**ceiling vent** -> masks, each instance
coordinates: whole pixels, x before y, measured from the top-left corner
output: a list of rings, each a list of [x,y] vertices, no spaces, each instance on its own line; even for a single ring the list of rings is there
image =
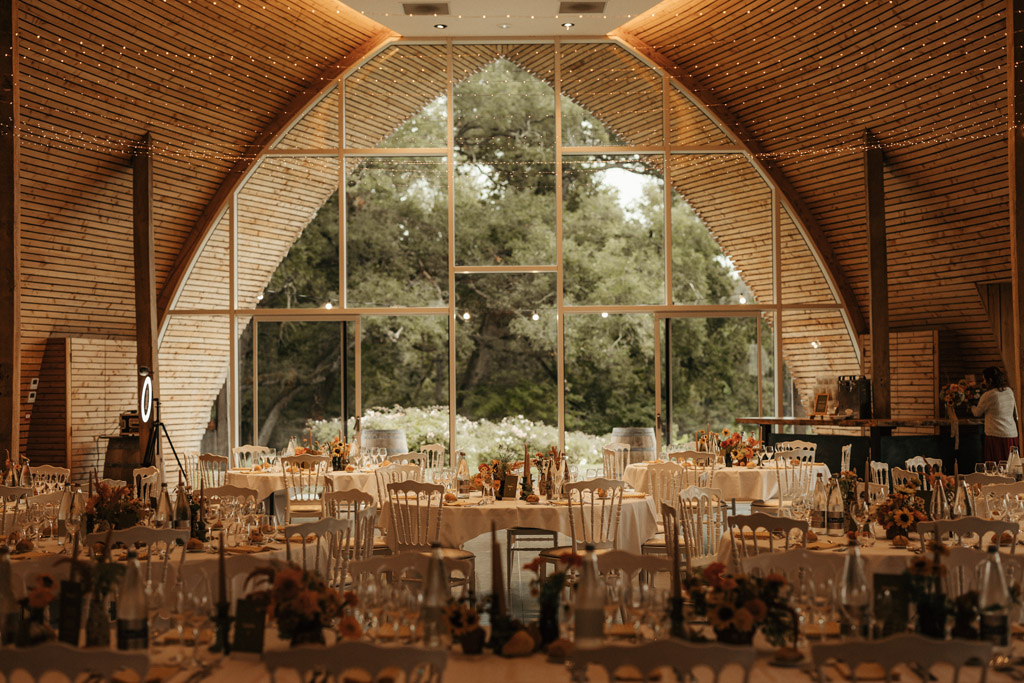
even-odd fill
[[[449,15],[449,7],[448,3],[403,3],[403,10],[406,16],[445,16]],[[604,4],[602,3],[581,3],[584,4]],[[562,3],[565,4],[575,4],[573,3]]]
[[[559,14],[602,14],[605,10],[606,2],[582,2],[562,1],[559,6]]]

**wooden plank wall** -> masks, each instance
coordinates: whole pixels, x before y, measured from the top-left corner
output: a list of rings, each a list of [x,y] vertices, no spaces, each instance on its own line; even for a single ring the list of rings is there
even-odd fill
[[[71,393],[70,375],[71,371],[71,340],[65,337],[54,337],[47,340],[40,372],[36,399],[32,406],[31,416],[26,437],[26,455],[33,464],[45,464],[67,467],[70,461],[71,425],[70,421]]]
[[[99,436],[118,434],[120,413],[137,408],[137,373],[135,365],[135,345],[133,341],[86,338],[71,338],[71,463],[74,480],[84,482],[94,466],[102,477],[106,441]]]
[[[891,387],[891,414],[894,419],[926,419],[945,416],[939,414],[938,394],[940,383],[938,370],[940,362],[940,347],[938,330],[924,330],[911,331],[891,331],[889,339]],[[863,350],[863,374],[870,376],[871,349],[869,336],[865,335],[860,338]],[[895,435],[936,434],[935,428],[901,428],[893,431]]]

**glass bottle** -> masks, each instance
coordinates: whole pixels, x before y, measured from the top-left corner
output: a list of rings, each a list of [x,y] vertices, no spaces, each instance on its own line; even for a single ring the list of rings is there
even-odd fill
[[[189,501],[189,494],[187,489],[183,484],[180,472],[175,503],[173,517],[173,528],[191,530],[191,515]]]
[[[854,540],[850,542],[846,552],[842,577],[839,594],[840,608],[852,635],[861,636],[866,635],[869,624],[870,610],[870,592],[858,543]]]
[[[945,490],[941,478],[936,477],[933,484],[932,492],[929,507],[929,515],[932,520],[943,520],[949,518],[950,512]]]
[[[815,533],[820,535],[826,533],[826,520],[828,503],[826,490],[823,478],[823,474],[819,472],[816,476],[816,480],[813,493],[810,520],[810,527]]]
[[[117,603],[117,649],[122,650],[145,650],[148,646],[148,627],[143,578],[137,553],[132,549],[128,554],[128,560],[125,575],[120,587]]]
[[[827,534],[834,536],[842,536],[844,533],[844,508],[841,491],[836,476],[828,481],[827,490],[827,512],[826,520]]]
[[[154,515],[154,526],[161,528],[167,528],[171,525],[172,513],[172,507],[169,495],[168,488],[166,483],[162,483],[155,514]]]
[[[605,596],[598,572],[596,555],[592,544],[587,544],[579,582],[577,587],[574,614],[575,643],[577,647],[595,647],[601,645],[604,639],[604,608]]]
[[[426,571],[421,612],[423,626],[424,646],[434,648],[441,646],[441,637],[445,630],[445,609],[450,597],[450,592],[440,544],[434,544],[432,553]]]
[[[1018,447],[1015,446],[1011,448],[1007,464],[1007,473],[1009,476],[1013,476],[1016,481],[1021,481],[1024,476],[1024,467],[1022,464]]]
[[[455,469],[457,484],[457,494],[459,498],[467,498],[469,495],[471,479],[466,454],[460,451],[457,454],[456,468]]]
[[[980,639],[991,641],[997,646],[1007,646],[1009,642],[1009,613],[1010,595],[996,545],[989,545],[987,553],[987,558],[983,573],[979,597],[980,619]]]

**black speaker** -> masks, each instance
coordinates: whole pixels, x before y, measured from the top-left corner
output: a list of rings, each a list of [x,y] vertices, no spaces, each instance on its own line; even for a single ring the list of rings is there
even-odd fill
[[[863,376],[839,376],[838,381],[838,414],[841,416],[851,409],[853,417],[864,419],[870,419],[872,415],[871,398],[871,387],[869,379]]]

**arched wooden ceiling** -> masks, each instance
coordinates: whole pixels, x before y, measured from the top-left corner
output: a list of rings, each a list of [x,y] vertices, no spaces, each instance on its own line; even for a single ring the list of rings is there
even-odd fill
[[[1006,3],[1000,0],[815,3],[751,3],[740,0],[667,0],[619,29],[628,39],[641,42],[673,64],[696,85],[698,95],[721,103],[747,130],[807,204],[827,238],[862,310],[869,308],[862,158],[859,143],[864,130],[870,128],[886,149],[886,186],[891,326],[899,328],[940,328],[943,371],[950,379],[1001,361],[975,283],[1009,278],[1008,188],[1007,169]]]
[[[649,46],[740,122],[802,198],[826,237],[861,309],[866,309],[868,280],[863,221],[862,166],[857,141],[869,126],[887,149],[887,184],[892,323],[903,328],[940,327],[945,338],[944,371],[953,375],[999,360],[974,284],[1008,277],[1006,149],[1005,3],[997,0],[799,4],[770,1],[753,6],[740,0],[669,0],[622,28],[623,37]],[[37,375],[45,339],[52,335],[133,338],[134,330],[131,269],[130,174],[126,161],[135,142],[149,130],[157,139],[157,287],[163,292],[172,268],[217,193],[290,104],[319,89],[323,75],[386,33],[381,27],[332,0],[140,3],[136,0],[23,0],[19,2],[21,116],[23,415],[28,415],[28,379]]]

